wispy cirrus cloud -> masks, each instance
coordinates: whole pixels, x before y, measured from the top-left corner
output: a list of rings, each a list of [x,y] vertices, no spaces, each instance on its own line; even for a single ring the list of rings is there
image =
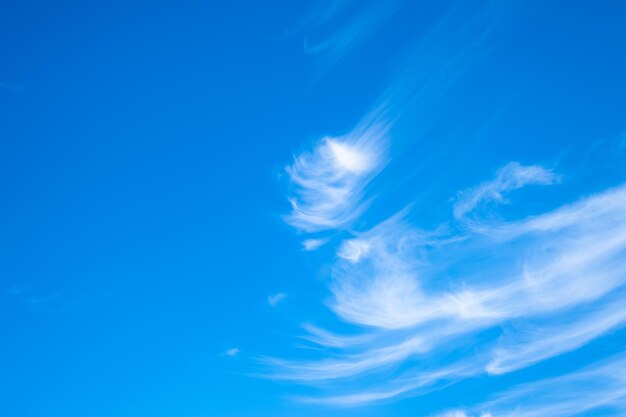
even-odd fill
[[[372,340],[375,335],[371,334],[343,335],[333,333],[310,323],[306,323],[301,326],[306,332],[306,334],[299,337],[319,346],[337,348],[345,348],[366,343]]]
[[[353,239],[344,241],[337,251],[339,259],[333,271],[334,280],[331,287],[334,298],[329,305],[341,316],[352,323],[385,328],[404,328],[443,318],[453,319],[490,320],[545,313],[601,297],[623,284],[626,265],[621,262],[626,242],[626,218],[623,211],[626,206],[626,187],[622,186],[523,221],[493,224],[493,231],[499,238],[495,240],[483,230],[479,233],[460,239],[430,234],[416,230],[396,216]],[[421,250],[429,252],[459,250],[470,254],[516,244],[518,256],[504,263],[494,256],[493,271],[486,269],[481,270],[482,284],[449,291],[421,291],[420,270],[429,268]],[[601,281],[589,289],[588,276],[603,276]],[[508,270],[508,276],[500,275],[502,267]],[[518,270],[505,267],[507,263]]]
[[[302,243],[303,249],[306,251],[312,251],[316,250],[328,242],[328,238],[319,238],[317,239],[305,239]]]
[[[626,324],[626,310],[623,305],[624,301],[620,294],[615,300],[599,307],[596,311],[581,314],[574,312],[576,319],[572,320],[572,313],[557,317],[552,317],[541,325],[526,325],[519,329],[507,333],[500,338],[495,348],[493,357],[486,367],[487,372],[494,374],[502,374],[526,367],[551,357],[574,350],[611,331],[618,329]]]
[[[488,182],[483,183],[477,187],[460,193],[454,206],[454,217],[460,218],[468,214],[481,206],[491,203],[500,203],[504,202],[504,195],[509,192],[523,187],[529,185],[549,185],[559,181],[559,176],[552,171],[540,166],[526,166],[522,165],[517,162],[511,162],[497,171],[496,178]]]
[[[275,307],[280,303],[284,301],[288,296],[286,294],[282,292],[278,292],[278,293],[271,295],[267,298],[267,302],[270,307]]]
[[[470,417],[465,411],[459,410],[454,410],[441,415],[440,417]],[[491,413],[481,413],[478,415],[475,416],[477,417],[493,417]]]
[[[323,63],[327,66],[331,65],[342,57],[349,51],[359,45],[381,28],[397,10],[401,2],[397,0],[391,0],[383,2],[369,1],[333,0],[318,3],[316,9],[312,11],[305,21],[305,29],[306,37],[304,43],[304,49],[306,53],[321,56]]]
[[[239,348],[235,347],[228,349],[223,354],[229,357],[234,357],[238,356],[241,352]]]
[[[286,168],[292,191],[289,200],[293,211],[284,219],[290,224],[301,231],[312,232],[347,228],[362,213],[368,203],[363,198],[368,184],[380,171],[385,163],[385,151],[387,144],[387,124],[372,116],[360,124],[348,134],[338,137],[325,137],[318,142],[311,151],[302,152],[294,157],[294,162]],[[318,241],[310,241],[308,246],[312,249]]]
[[[344,241],[338,251],[339,259],[333,269],[333,281],[331,285],[332,298],[328,305],[341,317],[350,322],[365,325],[384,328],[401,328],[415,324],[417,317],[423,317],[423,297],[418,276],[419,265],[412,251],[420,240],[419,234],[404,225],[400,216],[395,216],[353,239]]]
[[[439,417],[455,416],[472,417],[481,417],[487,415],[495,417],[531,417],[560,416],[564,417],[584,415],[589,412],[596,410],[604,410],[605,415],[622,415],[626,408],[626,358],[622,355],[618,355],[580,370],[559,377],[542,380],[513,388],[499,395],[493,400],[466,410],[457,410],[439,415]]]

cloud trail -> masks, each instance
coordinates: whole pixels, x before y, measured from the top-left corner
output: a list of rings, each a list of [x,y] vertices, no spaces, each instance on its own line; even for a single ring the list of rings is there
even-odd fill
[[[502,374],[526,367],[551,357],[576,349],[601,336],[624,325],[626,321],[626,309],[623,305],[625,300],[621,297],[607,305],[601,306],[599,310],[583,315],[572,323],[566,323],[572,319],[569,315],[559,320],[552,320],[540,327],[524,328],[503,336],[494,350],[494,356],[485,369],[491,374]]]
[[[309,323],[306,323],[301,326],[307,332],[301,338],[319,346],[337,348],[345,348],[365,343],[371,341],[375,335],[371,334],[345,335],[341,335],[333,333]]]
[[[352,49],[358,46],[380,29],[397,10],[400,2],[396,0],[381,2],[372,1],[358,2],[344,0],[327,2],[326,7],[320,7],[310,15],[305,24],[307,28],[308,35],[305,39],[304,49],[306,53],[321,56],[324,65],[329,66],[336,62]],[[347,11],[353,16],[346,19]]]
[[[489,415],[495,417],[536,417],[555,416],[566,417],[584,415],[595,410],[604,410],[605,415],[622,415],[626,409],[626,359],[622,354],[575,372],[558,377],[519,386],[501,394],[493,400],[467,410],[455,410],[439,416],[443,417],[456,415],[469,417]]]
[[[302,242],[303,249],[306,251],[312,251],[316,250],[328,242],[328,238],[323,238],[321,239],[307,239]]]
[[[499,169],[494,180],[482,184],[475,188],[460,193],[454,206],[454,216],[458,219],[473,211],[480,206],[492,202],[500,203],[504,202],[504,194],[523,187],[527,185],[549,185],[558,181],[559,177],[550,170],[540,166],[524,166],[516,162],[512,162]]]

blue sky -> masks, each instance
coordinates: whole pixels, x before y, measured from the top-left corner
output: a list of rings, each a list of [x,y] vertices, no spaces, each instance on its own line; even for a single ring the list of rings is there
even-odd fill
[[[100,417],[421,416],[456,417],[613,416],[625,413],[626,264],[626,3],[587,1],[407,1],[127,2],[33,2],[26,0],[0,4],[0,211],[0,393],[0,415],[20,417]]]

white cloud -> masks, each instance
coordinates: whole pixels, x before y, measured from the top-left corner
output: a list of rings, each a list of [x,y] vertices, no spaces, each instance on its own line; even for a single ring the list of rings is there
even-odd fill
[[[386,127],[381,122],[365,122],[347,135],[339,138],[323,138],[311,152],[305,152],[295,157],[293,164],[286,169],[292,185],[292,194],[289,200],[293,210],[286,218],[287,222],[298,229],[308,232],[346,228],[363,212],[366,204],[363,200],[366,186],[381,169],[384,164],[384,151],[386,144]]]
[[[490,413],[472,414],[468,414],[468,412],[463,410],[451,410],[453,411],[449,411],[438,414],[437,415],[431,417],[492,417],[494,416]]]
[[[328,242],[328,239],[307,239],[302,242],[303,248],[306,251],[313,251],[324,245]]]
[[[459,410],[455,410],[455,411],[448,412],[442,415],[442,417],[468,417],[468,415],[463,411]]]
[[[403,223],[400,216],[395,216],[355,239],[344,242],[337,253],[340,259],[333,269],[333,281],[331,285],[332,299],[329,303],[330,307],[340,316],[349,322],[384,328],[398,328],[413,324],[416,317],[422,314],[422,296],[417,273],[417,264],[413,251],[418,235]]]
[[[480,415],[476,414],[472,416],[468,415],[465,411],[461,410],[456,410],[448,412],[447,412],[439,416],[442,417],[492,417],[492,413],[480,413]]]
[[[229,349],[224,352],[225,355],[231,357],[235,357],[239,355],[240,351],[240,349],[235,347]]]
[[[328,6],[319,10],[311,15],[308,20],[309,35],[305,40],[305,53],[320,55],[326,65],[331,65],[353,48],[360,44],[382,26],[392,15],[397,8],[397,0],[389,0],[384,2],[363,2],[333,1]],[[342,19],[342,24],[337,24],[338,17],[345,17],[345,10],[351,10],[354,17],[348,20]]]
[[[359,239],[352,239],[343,242],[337,254],[341,258],[348,260],[354,263],[358,262],[360,260],[364,257],[368,255],[370,248],[370,244],[367,240]]]
[[[280,292],[277,293],[269,296],[267,299],[268,304],[272,307],[276,307],[279,303],[283,301],[287,298],[287,294]]]
[[[479,410],[488,410],[495,417],[538,417],[553,416],[566,417],[584,415],[589,412],[603,410],[603,415],[622,415],[626,405],[626,361],[623,355],[619,355],[602,362],[594,364],[586,368],[558,377],[518,386],[499,395],[495,399],[471,408],[467,413],[475,410],[474,415],[478,415]]]
[[[324,347],[345,348],[365,343],[372,340],[374,334],[339,335],[313,325],[309,323],[302,324],[303,329],[307,331],[307,334],[300,336],[300,338]]]
[[[402,360],[422,350],[425,342],[418,337],[404,340],[400,344],[371,349],[358,354],[345,355],[337,359],[328,359],[305,362],[301,361],[289,361],[267,358],[267,363],[272,364],[276,372],[268,376],[277,379],[300,381],[320,381],[344,378],[359,374],[371,370],[385,367]]]
[[[377,383],[374,387],[367,389],[363,389],[356,392],[335,395],[316,397],[301,397],[298,399],[302,402],[346,407],[353,406],[360,406],[381,401],[411,393],[415,395],[424,394],[450,384],[462,377],[471,375],[475,373],[476,364],[455,365],[434,371],[421,371],[410,374],[394,379],[388,379],[383,383]]]
[[[543,326],[524,327],[518,331],[513,331],[502,337],[494,351],[494,356],[486,368],[490,374],[502,374],[526,367],[540,361],[575,349],[604,334],[613,329],[623,326],[626,322],[626,310],[623,299],[621,297],[606,306],[600,306],[598,310],[573,319],[571,313],[568,314],[560,320],[553,319]]]
[[[527,185],[548,185],[559,181],[559,177],[550,170],[539,166],[523,166],[516,162],[511,162],[497,171],[495,180],[484,183],[475,188],[459,193],[453,210],[455,218],[461,218],[474,210],[480,206],[490,202],[500,203],[504,201],[504,194],[523,187]]]

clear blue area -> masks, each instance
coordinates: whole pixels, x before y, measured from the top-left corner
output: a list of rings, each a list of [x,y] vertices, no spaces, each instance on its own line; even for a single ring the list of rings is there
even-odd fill
[[[0,5],[0,396],[1,417],[93,417],[418,416],[487,399],[491,394],[518,383],[555,375],[624,349],[625,334],[618,331],[547,363],[498,378],[476,378],[427,395],[354,408],[328,408],[294,402],[288,398],[310,389],[256,377],[259,355],[292,356],[302,322],[332,323],[332,315],[324,305],[331,247],[312,253],[301,251],[301,236],[282,221],[290,209],[286,198],[284,167],[320,136],[348,132],[372,107],[402,70],[415,45],[451,11],[468,16],[484,4],[431,1],[407,2],[375,31],[331,61],[305,50],[306,19],[316,4],[296,1],[240,2],[68,2],[9,0]],[[626,1],[531,1],[501,5],[503,27],[444,97],[426,101],[415,119],[405,115],[389,148],[394,162],[377,181],[390,181],[363,222],[370,226],[392,214],[395,208],[413,204],[412,222],[429,229],[450,217],[450,200],[459,191],[491,178],[496,169],[512,160],[549,166],[563,174],[563,182],[554,188],[521,190],[515,197],[528,203],[504,207],[506,217],[536,213],[624,182],[626,170]],[[281,290],[289,297],[276,308],[270,308],[265,299]],[[233,357],[224,353],[235,346],[241,352]],[[437,44],[423,50],[437,56]],[[427,66],[431,56],[420,56]]]

